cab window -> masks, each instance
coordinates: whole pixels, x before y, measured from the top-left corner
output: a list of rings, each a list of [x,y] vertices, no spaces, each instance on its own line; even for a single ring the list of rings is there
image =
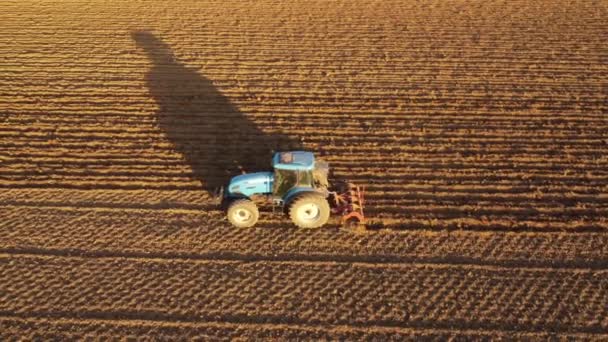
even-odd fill
[[[275,173],[274,186],[273,193],[277,196],[282,196],[286,193],[292,188],[296,186],[307,187],[312,187],[312,173],[308,171],[301,171],[287,170],[275,169]]]
[[[275,195],[282,196],[293,187],[295,186],[298,180],[297,173],[296,171],[275,169],[274,187],[273,191]]]
[[[298,175],[297,184],[298,186],[307,187],[311,187],[312,185],[312,176],[311,172],[307,171],[298,171]]]

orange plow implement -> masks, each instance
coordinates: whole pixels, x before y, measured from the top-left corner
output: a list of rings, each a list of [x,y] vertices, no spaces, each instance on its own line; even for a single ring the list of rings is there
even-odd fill
[[[343,183],[336,192],[333,193],[333,202],[332,211],[334,214],[341,215],[341,222],[343,226],[361,225],[365,225],[364,206],[364,188],[351,183]]]

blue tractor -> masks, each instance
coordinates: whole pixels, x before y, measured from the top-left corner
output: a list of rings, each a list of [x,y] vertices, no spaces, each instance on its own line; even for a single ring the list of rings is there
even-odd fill
[[[225,189],[221,189],[219,196],[226,211],[228,220],[235,226],[241,228],[251,227],[255,225],[259,217],[258,205],[272,204],[273,208],[279,206],[288,214],[295,225],[301,228],[318,228],[326,224],[332,213],[342,215],[342,223],[347,224],[364,224],[363,207],[363,190],[351,183],[341,182],[338,186],[331,188],[328,180],[329,168],[327,163],[319,160],[315,160],[313,153],[305,151],[276,152],[272,159],[273,172],[259,172],[244,174],[233,177]]]

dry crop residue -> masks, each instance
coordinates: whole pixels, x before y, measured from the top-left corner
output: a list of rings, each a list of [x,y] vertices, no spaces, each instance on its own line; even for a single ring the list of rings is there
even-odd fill
[[[608,92],[607,1],[191,1],[65,1],[57,2],[4,0],[0,14],[0,338],[70,338],[136,336],[163,338],[344,339],[548,338],[555,336],[608,339]],[[239,230],[229,226],[207,192],[240,171],[267,170],[272,149],[310,149],[328,161],[337,175],[367,187],[367,213],[381,230],[360,234],[338,230],[334,221],[327,230],[297,230],[281,215],[265,213],[255,229]]]

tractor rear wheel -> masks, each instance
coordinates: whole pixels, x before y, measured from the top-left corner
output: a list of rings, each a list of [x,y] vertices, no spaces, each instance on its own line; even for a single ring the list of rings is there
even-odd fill
[[[246,228],[254,226],[257,221],[259,217],[259,212],[257,207],[255,203],[248,199],[238,199],[229,204],[227,214],[228,219],[235,227],[240,228]]]
[[[318,228],[324,225],[329,219],[331,209],[327,200],[323,196],[313,193],[309,193],[300,196],[294,200],[289,209],[289,214],[291,219],[295,225],[301,228]]]

